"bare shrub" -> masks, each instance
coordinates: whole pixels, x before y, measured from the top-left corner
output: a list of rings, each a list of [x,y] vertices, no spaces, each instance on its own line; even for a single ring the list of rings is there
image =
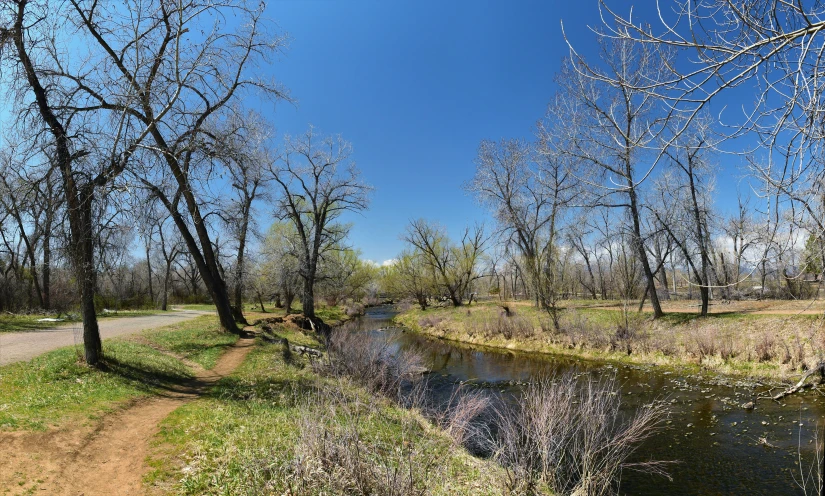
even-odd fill
[[[565,320],[561,326],[561,331],[567,338],[569,347],[574,348],[578,346],[587,346],[595,348],[605,348],[609,346],[611,342],[611,336],[602,329],[592,323],[587,317],[576,311],[568,311]]]
[[[412,496],[431,494],[431,486],[437,485],[443,474],[443,451],[420,433],[420,426],[405,418],[401,420],[403,443],[389,445],[372,435],[365,435],[376,417],[374,407],[361,403],[354,404],[327,398],[323,404],[308,408],[309,412],[302,418],[293,459],[280,469],[270,486],[281,485],[287,490],[283,494],[305,495],[324,494],[338,494]]]
[[[350,302],[345,305],[344,312],[349,317],[353,317],[363,315],[365,312],[365,307],[363,304],[356,302]]]
[[[418,324],[423,328],[434,327],[439,324],[442,320],[441,318],[434,316],[426,316],[419,319]]]
[[[639,409],[633,417],[623,421],[620,414],[621,399],[615,378],[603,380],[589,379],[580,384],[572,373],[560,376],[547,376],[536,380],[527,387],[520,402],[499,411],[497,444],[495,458],[507,469],[508,477],[507,486],[512,492],[532,494],[548,488],[560,494],[604,495],[617,493],[622,469],[636,469],[665,475],[662,462],[628,463],[629,458],[639,444],[661,428],[667,415],[666,406],[659,401]]]
[[[720,338],[718,342],[718,347],[720,356],[723,360],[728,361],[738,356],[741,352],[741,348],[737,345],[735,341],[731,335],[727,335]]]
[[[535,328],[532,322],[528,319],[511,313],[510,317],[500,315],[493,319],[487,319],[482,325],[484,335],[488,337],[503,337],[506,339],[525,339],[533,337],[535,333]]]
[[[794,481],[801,491],[804,496],[818,496],[822,495],[825,488],[825,472],[821,469],[825,463],[825,431],[818,422],[813,432],[813,438],[808,442],[813,442],[815,453],[810,461],[805,460],[803,456],[803,445],[802,441],[803,437],[802,422],[798,431],[797,462],[799,473],[799,479],[794,474]]]
[[[795,334],[793,340],[791,344],[791,348],[792,360],[796,367],[804,367],[807,356],[805,346],[805,342],[800,338],[799,334]]]
[[[552,320],[549,318],[543,317],[539,317],[539,327],[542,333],[546,335],[551,335],[556,333],[556,330]]]
[[[372,391],[400,400],[403,392],[401,387],[420,380],[421,373],[424,369],[422,357],[416,353],[391,350],[390,340],[374,338],[366,339],[357,332],[352,332],[345,328],[339,328],[332,331],[329,341],[327,359],[315,362],[314,366],[318,372],[339,377],[351,377]]]
[[[651,348],[661,353],[666,356],[672,356],[676,355],[679,349],[676,342],[676,338],[670,333],[664,334],[660,333],[649,338]]]
[[[461,446],[477,453],[484,452],[489,452],[492,444],[488,424],[481,419],[492,413],[492,402],[490,396],[486,391],[478,390],[468,390],[462,386],[454,390],[445,408],[439,410],[435,415],[431,415],[439,426],[443,428],[457,446]]]
[[[772,360],[776,355],[776,346],[775,337],[771,334],[766,332],[762,334],[761,338],[756,343],[754,348],[757,360],[761,362],[766,362]]]
[[[692,332],[690,336],[691,353],[695,355],[700,361],[707,357],[710,357],[715,355],[717,351],[717,333],[715,327],[697,329]]]
[[[626,351],[627,355],[632,354],[633,342],[636,336],[636,329],[630,325],[621,325],[616,328],[615,334],[611,337],[610,342],[611,351],[621,350]]]

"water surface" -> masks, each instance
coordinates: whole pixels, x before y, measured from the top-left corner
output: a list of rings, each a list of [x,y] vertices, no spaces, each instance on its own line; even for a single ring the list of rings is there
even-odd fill
[[[641,405],[657,399],[665,399],[670,405],[670,421],[667,428],[645,443],[635,455],[634,460],[676,460],[680,463],[670,466],[671,482],[662,477],[625,471],[622,478],[622,495],[803,495],[796,481],[800,479],[798,461],[800,445],[804,468],[809,468],[815,459],[813,439],[815,426],[825,416],[825,398],[817,391],[810,391],[790,397],[780,403],[760,399],[754,411],[745,411],[741,405],[764,391],[764,387],[743,381],[663,371],[657,368],[603,363],[551,355],[511,352],[489,348],[482,349],[439,340],[393,327],[391,322],[394,312],[389,306],[369,308],[360,325],[370,339],[389,340],[392,350],[412,350],[421,354],[432,373],[428,376],[436,395],[447,397],[459,384],[468,382],[498,393],[517,392],[521,384],[539,373],[574,371],[599,375],[615,374],[621,390],[624,411],[630,414]]]

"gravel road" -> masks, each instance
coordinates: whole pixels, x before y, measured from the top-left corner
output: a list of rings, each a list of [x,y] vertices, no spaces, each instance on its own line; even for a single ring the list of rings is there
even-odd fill
[[[28,360],[43,353],[60,347],[76,345],[82,346],[82,323],[78,322],[57,327],[53,329],[11,333],[0,333],[0,366],[20,361]],[[99,325],[102,339],[133,334],[148,329],[157,328],[191,319],[211,312],[206,312],[186,310],[179,310],[155,315],[135,317],[125,317],[100,320]]]

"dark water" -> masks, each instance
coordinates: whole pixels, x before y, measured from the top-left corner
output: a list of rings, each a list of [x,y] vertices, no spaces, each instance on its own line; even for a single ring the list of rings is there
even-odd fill
[[[634,460],[674,460],[680,462],[668,468],[673,479],[626,471],[622,475],[622,495],[804,495],[797,483],[801,477],[798,463],[800,452],[803,466],[807,471],[815,461],[814,430],[825,414],[825,398],[817,390],[787,398],[782,404],[760,399],[755,410],[746,412],[740,405],[764,391],[764,387],[734,380],[722,380],[696,375],[680,375],[650,368],[600,363],[563,357],[474,348],[446,342],[391,327],[392,307],[377,307],[368,310],[361,325],[367,336],[374,339],[389,339],[394,350],[413,350],[425,357],[425,365],[433,371],[428,377],[442,396],[461,382],[470,381],[497,392],[518,391],[518,384],[539,373],[572,370],[597,374],[614,374],[621,385],[623,408],[630,414],[641,405],[657,399],[664,399],[670,403],[670,422],[667,428],[645,443],[635,455]],[[759,439],[764,438],[772,447],[765,446]]]

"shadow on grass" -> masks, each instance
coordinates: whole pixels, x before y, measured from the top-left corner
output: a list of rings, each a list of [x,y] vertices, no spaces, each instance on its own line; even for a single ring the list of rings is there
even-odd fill
[[[101,372],[116,375],[128,381],[140,391],[154,393],[158,390],[179,393],[186,393],[192,388],[193,382],[197,380],[193,375],[185,375],[171,371],[167,371],[149,366],[142,367],[136,364],[123,361],[115,357],[105,357],[105,364],[101,368]]]

